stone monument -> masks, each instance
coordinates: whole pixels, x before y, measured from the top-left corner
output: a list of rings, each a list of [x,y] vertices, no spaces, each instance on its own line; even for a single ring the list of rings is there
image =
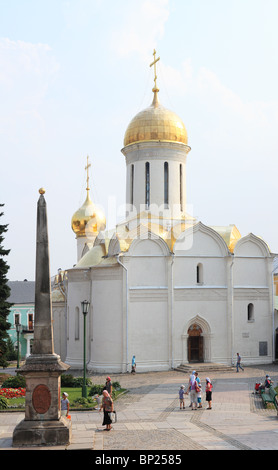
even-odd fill
[[[25,364],[19,371],[26,379],[26,393],[25,418],[15,428],[13,434],[13,447],[32,446],[66,445],[70,443],[71,437],[71,421],[61,416],[60,401],[60,394],[61,375],[70,367],[61,361],[60,357],[54,353],[51,294],[47,217],[46,203],[44,196],[45,191],[42,187],[39,191],[40,195],[37,206],[36,278],[35,293],[34,339],[32,353],[26,360]]]

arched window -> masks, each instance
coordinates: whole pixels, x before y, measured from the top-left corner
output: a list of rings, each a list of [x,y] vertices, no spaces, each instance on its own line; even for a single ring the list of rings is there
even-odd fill
[[[247,309],[247,320],[250,322],[254,321],[254,305],[251,303],[249,303]]]
[[[130,188],[130,202],[132,206],[134,202],[134,166],[132,163],[131,167],[131,171]]]
[[[75,310],[75,340],[79,340],[80,339],[79,337],[80,331],[79,333],[80,318],[79,307],[76,307]]]
[[[149,162],[146,162],[145,167],[145,201],[146,207],[148,210],[150,203],[150,166]]]
[[[203,265],[200,263],[199,262],[196,268],[196,280],[197,284],[203,284]]]
[[[168,166],[168,162],[164,162],[164,204],[166,207],[164,208],[168,208],[169,200],[169,183]]]

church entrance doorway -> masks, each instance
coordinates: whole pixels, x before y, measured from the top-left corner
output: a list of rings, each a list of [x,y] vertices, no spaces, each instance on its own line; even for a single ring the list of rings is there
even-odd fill
[[[188,361],[191,362],[203,362],[204,360],[203,347],[203,341],[202,330],[201,328],[198,324],[194,323],[189,327],[188,332]]]

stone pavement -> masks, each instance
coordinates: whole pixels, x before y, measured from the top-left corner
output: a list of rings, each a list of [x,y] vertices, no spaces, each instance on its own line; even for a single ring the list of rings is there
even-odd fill
[[[66,450],[83,450],[88,449],[97,451],[154,450],[278,450],[278,419],[276,409],[263,409],[261,398],[254,394],[254,384],[258,381],[263,381],[266,373],[270,374],[276,387],[278,379],[278,364],[268,366],[246,367],[244,371],[209,372],[213,383],[212,410],[208,410],[203,392],[203,408],[195,411],[189,409],[189,397],[185,399],[186,407],[184,411],[179,409],[178,391],[181,384],[188,385],[188,375],[177,371],[135,374],[111,375],[112,381],[119,381],[122,387],[130,389],[128,393],[121,396],[115,403],[117,414],[117,421],[110,432],[104,431],[102,424],[102,414],[97,411],[71,411],[72,427],[72,441]],[[24,414],[16,412],[2,412],[0,416],[0,450],[17,450],[12,447],[12,435],[15,425],[24,418]],[[36,447],[35,450],[64,450],[66,447]],[[105,376],[94,376],[93,383],[104,383]],[[204,391],[206,373],[199,372]]]

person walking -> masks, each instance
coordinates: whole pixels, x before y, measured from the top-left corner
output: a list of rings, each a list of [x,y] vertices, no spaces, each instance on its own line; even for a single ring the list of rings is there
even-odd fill
[[[103,397],[101,406],[99,412],[103,409],[103,421],[102,425],[106,425],[106,430],[109,431],[112,429],[112,425],[111,427],[112,422],[110,414],[113,412],[114,408],[113,401],[107,390],[103,390]]]
[[[210,379],[207,376],[206,381],[206,400],[208,403],[208,408],[206,409],[212,409],[212,405],[211,407],[212,401],[212,389],[213,387]]]
[[[136,370],[136,364],[135,355],[133,355],[132,360],[132,369],[131,373],[134,374],[135,374]]]
[[[239,372],[238,368],[239,370],[239,368],[243,371],[244,371],[243,367],[241,365],[241,355],[240,357],[239,353],[237,353],[237,361],[236,368],[236,372]]]

